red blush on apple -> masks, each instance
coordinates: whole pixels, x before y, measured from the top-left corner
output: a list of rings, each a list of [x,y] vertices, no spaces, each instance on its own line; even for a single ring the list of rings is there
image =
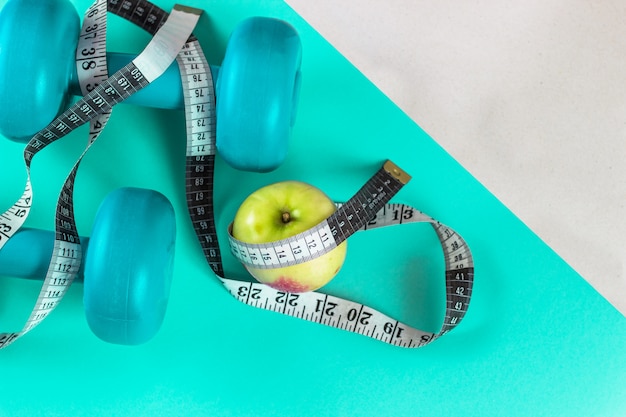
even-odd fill
[[[277,280],[272,283],[268,285],[277,290],[285,292],[294,293],[299,293],[309,291],[309,289],[307,285],[300,283],[289,277],[280,276]]]

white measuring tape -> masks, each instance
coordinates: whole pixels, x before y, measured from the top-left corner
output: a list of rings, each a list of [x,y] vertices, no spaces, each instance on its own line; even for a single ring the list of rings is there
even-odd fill
[[[466,242],[450,228],[409,206],[387,203],[411,178],[389,160],[356,194],[321,225],[291,239],[266,245],[248,245],[230,238],[230,251],[243,262],[259,267],[295,263],[295,254],[287,255],[292,241],[319,242],[328,251],[357,231],[378,227],[416,222],[430,222],[438,236],[444,253],[447,307],[444,322],[439,332],[434,333],[417,330],[367,306],[319,292],[293,294],[281,292],[263,284],[229,279],[224,276],[213,205],[213,189],[216,134],[215,95],[210,68],[198,41],[190,33],[200,13],[197,9],[176,6],[171,16],[146,0],[99,0],[87,11],[77,54],[78,66],[86,71],[99,67],[91,62],[104,59],[105,48],[82,42],[87,39],[101,39],[105,23],[99,20],[108,10],[140,26],[155,36],[144,52],[129,65],[109,78],[101,73],[92,73],[82,86],[87,95],[33,138],[24,151],[27,171],[33,156],[40,150],[87,121],[93,120],[90,139],[91,144],[105,125],[113,106],[136,91],[144,87],[166,69],[172,60],[176,58],[181,74],[185,103],[187,140],[186,193],[190,218],[208,263],[229,292],[238,300],[249,305],[362,334],[397,346],[418,347],[431,342],[454,328],[464,317],[470,302],[473,280],[473,260]],[[73,216],[71,190],[78,163],[71,173],[61,194],[57,211],[57,241],[61,242],[54,255],[51,268],[29,321],[21,332],[0,334],[0,348],[6,346],[41,322],[60,300],[72,281],[81,259]],[[32,195],[29,179],[23,197],[1,216],[4,222],[0,224],[0,247],[23,224],[31,205]],[[167,59],[157,59],[163,41],[167,44]],[[310,254],[297,262],[305,261],[316,254]]]

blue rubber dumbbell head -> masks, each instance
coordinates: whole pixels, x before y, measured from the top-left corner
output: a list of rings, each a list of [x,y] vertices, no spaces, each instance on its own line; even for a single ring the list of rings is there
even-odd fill
[[[301,43],[298,33],[293,27],[278,19],[254,17],[245,20],[238,25],[231,35],[216,85],[217,103],[217,147],[221,156],[236,168],[253,171],[267,171],[275,168],[285,159],[288,147],[286,142],[290,135],[295,119],[300,88]]]
[[[286,157],[291,129],[295,119],[300,83],[301,45],[299,35],[292,26],[281,20],[263,17],[252,17],[241,22],[231,34],[222,67],[212,66],[216,86],[217,146],[224,159],[238,169],[265,172],[277,168]],[[68,0],[9,0],[0,13],[0,134],[25,143],[55,118],[65,107],[71,94],[79,94],[74,56],[80,29],[78,13]],[[183,108],[183,94],[178,67],[174,63],[165,74],[145,88],[129,98],[124,102],[160,108]],[[110,74],[134,59],[133,55],[108,53],[107,58]]]
[[[93,227],[85,264],[85,277],[84,306],[88,324],[94,333],[101,339],[120,344],[138,344],[146,342],[158,331],[165,315],[173,271],[176,228],[174,210],[169,201],[161,194],[154,191],[132,188],[121,188],[108,195],[99,208]]]
[[[174,210],[168,199],[156,191],[134,188],[121,188],[109,194],[98,209],[90,238],[80,238],[83,249],[83,263],[77,280],[84,282],[84,305],[87,322],[93,333],[103,340],[115,344],[134,345],[147,342],[157,333],[164,319],[172,280],[176,230]],[[31,279],[44,279],[54,246],[54,232],[32,229],[22,229],[15,234],[0,251],[0,274]]]

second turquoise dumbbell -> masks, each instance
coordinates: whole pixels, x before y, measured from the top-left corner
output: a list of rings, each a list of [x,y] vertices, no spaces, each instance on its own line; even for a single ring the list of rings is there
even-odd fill
[[[81,238],[83,261],[77,277],[84,285],[84,306],[87,322],[93,333],[103,340],[114,344],[135,345],[147,342],[157,333],[165,316],[173,273],[176,231],[175,214],[171,203],[161,194],[152,190],[133,188],[119,188],[107,196],[98,209],[90,238]],[[28,228],[22,228],[10,239],[0,251],[0,275],[11,277],[41,280],[45,278],[53,251],[55,232]]]

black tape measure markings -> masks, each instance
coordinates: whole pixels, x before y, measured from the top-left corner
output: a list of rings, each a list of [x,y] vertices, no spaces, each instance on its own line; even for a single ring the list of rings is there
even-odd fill
[[[263,284],[226,279],[221,280],[235,298],[244,304],[336,328],[370,337],[384,342],[403,347],[419,347],[435,339],[435,334],[415,329],[376,310],[362,304],[319,292],[293,293],[282,292]]]
[[[188,140],[186,153],[188,157],[199,157],[211,155],[215,155],[216,151],[215,144],[211,137],[215,136],[216,124],[215,109],[213,104],[215,100],[215,95],[210,67],[196,39],[187,43],[177,58],[178,65],[181,71],[186,112],[186,125]]]
[[[142,0],[108,0],[108,10],[113,13],[146,30],[149,34],[154,35],[167,19],[168,13],[162,9],[148,1]]]

